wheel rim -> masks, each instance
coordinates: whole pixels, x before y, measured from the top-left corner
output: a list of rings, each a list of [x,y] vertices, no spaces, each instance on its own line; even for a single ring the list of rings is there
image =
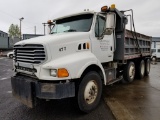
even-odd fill
[[[95,80],[92,80],[88,82],[85,89],[84,94],[84,98],[87,104],[91,104],[96,100],[98,93],[98,86]]]
[[[134,65],[131,65],[130,69],[129,70],[129,77],[132,79],[134,79],[135,73],[135,69]]]
[[[145,70],[145,66],[143,61],[141,64],[141,74],[143,77]]]

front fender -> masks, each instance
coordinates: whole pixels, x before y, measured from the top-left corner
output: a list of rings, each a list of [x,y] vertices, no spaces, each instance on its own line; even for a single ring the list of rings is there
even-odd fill
[[[77,73],[77,78],[80,78],[85,70],[90,66],[93,65],[97,65],[101,70],[103,75],[104,81],[105,86],[106,84],[106,77],[105,72],[103,68],[103,67],[98,59],[97,60],[96,62],[91,61],[83,65],[85,66],[81,67],[81,70],[80,68],[78,75]]]
[[[104,71],[102,66],[95,56],[94,54],[93,54],[89,51],[85,51],[83,52],[78,52],[74,54],[69,55],[59,58],[55,60],[51,61],[48,63],[42,66],[42,69],[54,69],[63,68],[67,69],[69,73],[69,77],[67,78],[60,78],[52,77],[52,80],[67,79],[73,79],[80,78],[84,71],[87,67],[94,64],[95,65],[99,66],[101,69],[104,76]],[[106,81],[106,77],[104,77],[105,79]],[[41,73],[40,77],[42,75]]]

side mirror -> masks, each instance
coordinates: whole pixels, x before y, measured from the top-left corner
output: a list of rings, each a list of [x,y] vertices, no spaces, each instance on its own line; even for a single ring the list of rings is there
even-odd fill
[[[111,13],[111,12],[107,14],[106,19],[106,26],[105,33],[103,34],[110,35],[113,33],[113,32],[116,26],[116,14],[115,13]]]
[[[54,26],[55,26],[55,22],[51,22],[49,23],[48,21],[47,25],[48,23],[48,30],[47,30],[49,35],[50,34],[51,34],[52,31],[51,31]]]

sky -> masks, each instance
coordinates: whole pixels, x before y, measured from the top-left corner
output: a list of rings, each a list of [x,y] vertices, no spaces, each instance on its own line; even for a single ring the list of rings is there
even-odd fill
[[[115,4],[117,9],[120,10],[124,10],[133,9],[134,13],[134,19],[136,31],[140,33],[155,37],[160,37],[160,0],[60,0],[62,1],[56,0],[0,0],[0,30],[6,32],[8,32],[9,26],[12,24],[20,24],[20,18],[24,16],[24,20],[22,22],[22,34],[34,34],[35,32],[35,25],[36,27],[36,33],[39,34],[43,34],[44,32],[44,28],[42,24],[42,23],[46,22],[51,19],[52,20],[58,17],[60,17],[64,15],[68,15],[73,13],[80,12],[84,11],[84,9],[87,9],[98,12],[100,11],[101,7],[106,5],[109,6],[112,4]],[[126,27],[129,28],[129,25]],[[126,13],[129,14],[131,13]]]

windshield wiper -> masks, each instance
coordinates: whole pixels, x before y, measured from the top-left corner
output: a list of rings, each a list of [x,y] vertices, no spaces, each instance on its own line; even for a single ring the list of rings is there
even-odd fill
[[[58,32],[52,32],[49,34],[53,34]]]
[[[65,31],[63,32],[74,32],[78,31],[74,29],[70,29]]]

